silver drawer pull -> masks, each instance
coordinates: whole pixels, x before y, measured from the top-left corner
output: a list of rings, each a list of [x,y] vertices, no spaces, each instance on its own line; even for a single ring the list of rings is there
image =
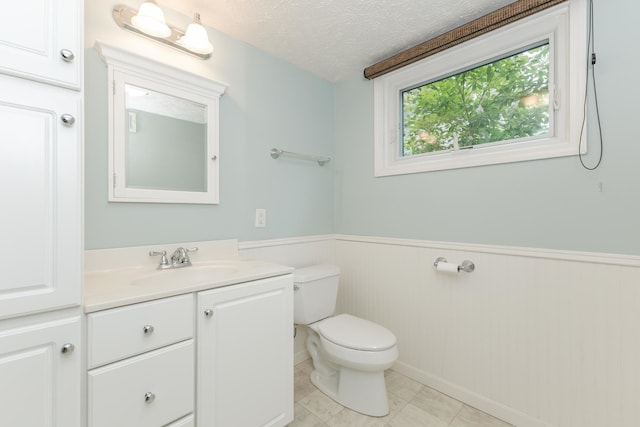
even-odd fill
[[[145,325],[143,328],[143,333],[147,335],[149,335],[153,333],[155,329],[154,326],[150,325]]]
[[[75,124],[75,117],[69,114],[62,114],[61,116],[61,120],[64,125],[69,127]]]
[[[69,354],[73,352],[75,348],[75,346],[71,343],[66,343],[62,346],[61,351],[61,353],[65,354]]]
[[[62,59],[66,62],[71,62],[74,60],[75,56],[72,51],[71,51],[67,49],[62,49],[60,52]]]
[[[146,392],[144,396],[145,403],[149,404],[153,402],[154,401],[156,397],[155,393],[150,392]]]
[[[205,309],[204,312],[205,317],[212,317],[213,313],[213,310],[211,309]]]

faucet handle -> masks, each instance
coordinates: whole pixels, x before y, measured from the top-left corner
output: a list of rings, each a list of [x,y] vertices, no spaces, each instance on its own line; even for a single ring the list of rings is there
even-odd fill
[[[198,251],[198,247],[194,247],[190,248],[178,248],[183,250],[182,251],[183,258],[181,261],[182,264],[186,266],[190,266],[191,265],[191,261],[188,254],[189,253]]]
[[[191,261],[189,257],[188,253],[196,252],[198,251],[198,247],[191,247],[193,248],[189,248],[185,249],[186,253],[185,254],[185,262],[186,262],[190,265],[191,265]]]
[[[150,251],[149,254],[151,256],[161,256],[161,259],[160,264],[157,268],[162,269],[170,268],[170,264],[167,258],[165,249],[160,251]]]

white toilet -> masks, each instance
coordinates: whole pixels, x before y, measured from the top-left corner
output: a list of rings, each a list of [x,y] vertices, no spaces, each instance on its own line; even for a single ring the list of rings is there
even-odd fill
[[[372,416],[383,416],[388,414],[389,410],[384,377],[384,370],[392,366],[398,357],[398,351],[394,334],[376,323],[346,314],[331,317],[335,308],[340,272],[338,266],[323,264],[294,270],[294,320],[296,324],[308,326],[308,336],[306,346],[313,360],[314,370],[311,374],[311,382],[324,393],[342,405],[360,413]]]

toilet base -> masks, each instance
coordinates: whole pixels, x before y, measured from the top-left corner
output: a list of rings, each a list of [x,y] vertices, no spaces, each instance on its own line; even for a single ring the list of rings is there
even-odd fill
[[[326,375],[316,370],[311,373],[310,380],[318,389],[338,403],[348,408],[365,415],[379,417],[387,415],[389,411],[384,375],[384,371],[374,372],[357,371],[346,367],[340,367],[338,371],[331,375]]]

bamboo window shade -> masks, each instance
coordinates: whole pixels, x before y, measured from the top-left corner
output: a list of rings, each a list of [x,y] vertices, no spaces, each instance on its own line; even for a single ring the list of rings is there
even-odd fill
[[[516,21],[568,0],[518,0],[495,11],[467,23],[436,37],[426,41],[379,62],[364,69],[364,78],[372,79],[416,62],[420,60]]]

